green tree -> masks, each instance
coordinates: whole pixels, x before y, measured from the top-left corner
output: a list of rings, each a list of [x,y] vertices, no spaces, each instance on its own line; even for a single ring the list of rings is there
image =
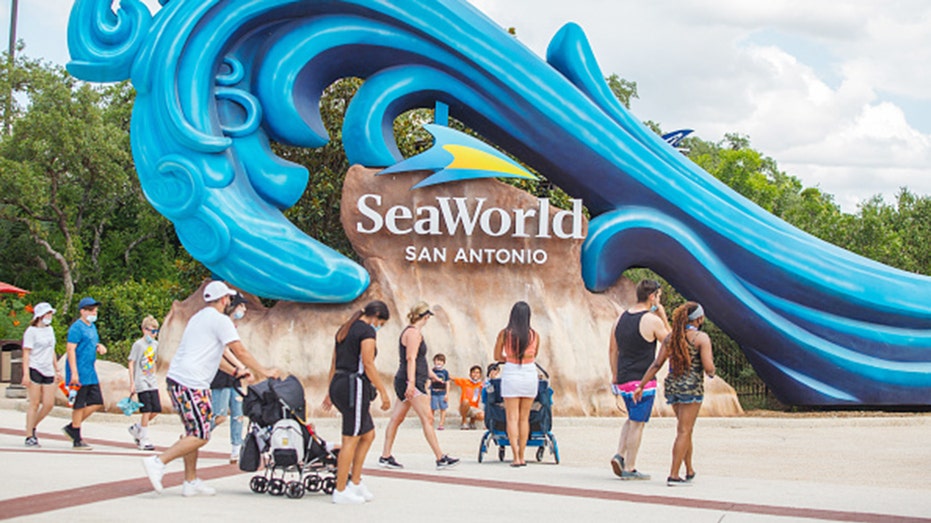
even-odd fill
[[[617,99],[628,109],[630,109],[630,103],[632,99],[639,98],[636,82],[621,78],[616,74],[612,74],[605,79],[610,89]]]
[[[143,200],[134,171],[128,136],[128,124],[133,92],[127,83],[96,87],[77,81],[60,67],[21,56],[12,71],[7,69],[2,83],[12,83],[26,102],[12,118],[12,132],[0,141],[0,219],[9,223],[2,233],[9,238],[17,235],[26,255],[19,260],[20,267],[30,264],[58,279],[62,290],[61,314],[67,313],[79,282],[100,283],[113,264],[102,260],[131,260],[133,249],[159,229],[165,240],[167,225]],[[114,278],[127,278],[130,271],[120,271]],[[165,252],[153,245],[152,252]],[[115,250],[124,256],[114,256]]]

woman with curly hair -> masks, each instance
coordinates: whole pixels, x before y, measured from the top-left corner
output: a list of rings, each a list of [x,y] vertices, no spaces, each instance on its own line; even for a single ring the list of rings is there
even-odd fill
[[[643,388],[657,373],[665,361],[669,359],[669,372],[664,382],[666,400],[672,407],[677,418],[677,433],[673,448],[671,469],[667,481],[667,486],[688,486],[696,474],[692,464],[692,433],[703,399],[703,373],[713,378],[715,374],[710,336],[700,330],[705,320],[704,310],[699,303],[687,302],[674,311],[672,319],[672,331],[663,342],[659,352],[634,392],[635,401],[639,401],[643,393]],[[684,461],[687,475],[683,479],[678,473]]]

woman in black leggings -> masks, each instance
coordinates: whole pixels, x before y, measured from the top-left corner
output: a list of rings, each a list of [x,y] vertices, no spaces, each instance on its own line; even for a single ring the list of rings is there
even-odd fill
[[[335,339],[336,344],[331,366],[329,392],[323,402],[324,409],[329,410],[331,406],[336,406],[342,416],[342,443],[338,458],[336,487],[332,496],[333,504],[360,504],[375,498],[361,481],[363,465],[368,451],[375,437],[374,424],[369,410],[375,389],[381,397],[381,408],[384,412],[390,409],[391,403],[374,363],[376,352],[376,330],[386,323],[390,316],[387,306],[382,301],[372,301],[352,316],[337,332]],[[352,479],[349,483],[350,471]]]

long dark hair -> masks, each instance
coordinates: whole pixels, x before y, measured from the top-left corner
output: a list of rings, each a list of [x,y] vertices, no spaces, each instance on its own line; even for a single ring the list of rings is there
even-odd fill
[[[669,373],[674,376],[681,376],[688,372],[691,365],[691,356],[689,350],[689,344],[686,336],[687,328],[689,321],[688,316],[698,308],[699,304],[695,302],[687,302],[675,309],[672,316],[672,328],[669,339],[670,356]]]
[[[508,325],[505,330],[505,334],[511,347],[517,348],[517,357],[518,361],[522,361],[526,350],[530,343],[531,333],[530,321],[531,315],[531,310],[529,305],[523,301],[519,301],[513,305],[510,313],[510,317]]]
[[[363,316],[371,316],[379,319],[386,320],[390,319],[390,314],[387,305],[383,302],[379,300],[375,300],[366,304],[364,308],[355,311],[348,321],[344,323],[336,333],[336,339],[337,343],[342,342],[346,337],[352,324]]]

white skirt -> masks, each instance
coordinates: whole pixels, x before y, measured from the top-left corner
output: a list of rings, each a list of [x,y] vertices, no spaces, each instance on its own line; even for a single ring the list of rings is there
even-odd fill
[[[533,363],[518,364],[507,362],[504,366],[501,373],[501,394],[503,398],[513,397],[528,398],[535,398],[538,391],[538,374],[536,365]]]

